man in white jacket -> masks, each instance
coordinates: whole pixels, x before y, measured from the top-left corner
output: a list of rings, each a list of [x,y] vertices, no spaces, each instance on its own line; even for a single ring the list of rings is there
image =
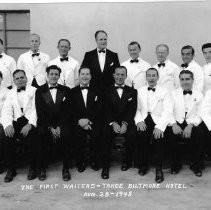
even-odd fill
[[[164,135],[166,128],[169,123],[172,108],[171,104],[172,102],[170,97],[170,93],[164,88],[158,86],[157,84],[159,77],[157,69],[153,68],[149,68],[146,72],[146,77],[148,85],[143,87],[138,90],[138,106],[135,118],[135,122],[137,126],[138,133],[137,142],[137,147],[139,154],[139,174],[142,176],[146,174],[148,167],[149,151],[149,147],[151,142],[154,144],[156,157],[155,159],[156,163],[156,176],[155,181],[158,183],[163,182],[164,178],[162,170],[162,164],[164,149]]]
[[[193,88],[194,76],[192,72],[188,70],[182,70],[179,75],[181,87],[172,92],[173,104],[173,113],[171,123],[173,134],[169,139],[171,148],[172,160],[172,164],[171,173],[176,174],[180,171],[181,165],[178,146],[178,142],[181,141],[188,142],[190,146],[192,164],[189,166],[196,176],[202,176],[201,166],[202,162],[203,135],[203,130],[200,124],[201,124],[202,120],[200,116],[200,110],[203,97],[201,92]]]
[[[8,168],[7,173],[4,179],[5,182],[9,182],[13,180],[13,178],[16,174],[16,156],[15,149],[16,151],[17,142],[22,142],[28,146],[30,151],[30,166],[28,176],[28,180],[36,178],[36,151],[35,132],[35,128],[37,119],[35,105],[35,90],[37,89],[31,86],[27,86],[27,79],[26,75],[24,71],[19,69],[14,71],[13,75],[15,86],[14,88],[10,90],[3,106],[2,111],[2,124],[4,129],[5,135],[4,141],[5,149],[5,153],[6,163]]]

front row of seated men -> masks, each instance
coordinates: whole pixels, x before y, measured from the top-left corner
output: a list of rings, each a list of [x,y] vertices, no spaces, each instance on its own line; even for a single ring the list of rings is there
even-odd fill
[[[45,180],[49,153],[47,149],[56,144],[61,148],[63,163],[62,177],[64,181],[71,180],[69,161],[75,155],[78,172],[83,172],[87,166],[86,149],[87,136],[90,140],[90,165],[93,170],[99,170],[99,159],[102,163],[102,171],[101,176],[104,180],[109,178],[111,144],[115,136],[125,136],[125,149],[121,170],[125,171],[129,169],[132,164],[135,147],[138,153],[137,159],[139,168],[138,173],[142,176],[146,174],[149,166],[150,150],[150,144],[154,146],[156,174],[155,180],[158,184],[164,180],[162,165],[165,145],[169,143],[172,157],[171,174],[177,174],[181,167],[179,145],[179,141],[188,141],[192,153],[191,168],[196,176],[202,176],[203,129],[202,118],[209,131],[211,128],[211,91],[206,94],[204,101],[201,93],[193,89],[194,78],[193,73],[187,70],[181,71],[179,75],[181,86],[171,94],[167,90],[156,85],[159,77],[156,68],[150,68],[146,72],[147,85],[137,90],[125,85],[125,80],[127,76],[127,68],[122,66],[115,68],[114,76],[115,84],[107,89],[104,93],[89,85],[91,78],[90,69],[82,66],[79,71],[79,78],[80,84],[71,90],[67,87],[57,84],[62,70],[55,65],[47,67],[47,83],[37,89],[31,86],[27,86],[27,79],[24,70],[16,70],[13,74],[14,82],[16,87],[9,91],[3,106],[2,111],[0,131],[1,139],[0,143],[4,145],[5,162],[8,169],[4,181],[11,182],[16,174],[16,145],[21,142],[28,147],[30,164],[27,180],[36,179]],[[1,89],[0,97],[4,93]],[[0,82],[3,77],[0,73]]]

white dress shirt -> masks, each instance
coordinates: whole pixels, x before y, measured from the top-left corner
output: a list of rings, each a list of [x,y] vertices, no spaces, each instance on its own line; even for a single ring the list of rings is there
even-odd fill
[[[131,63],[132,58],[129,59],[122,63],[121,66],[125,66],[127,69],[127,77],[125,81],[125,84],[131,87],[134,86],[135,89],[138,89],[146,85],[147,84],[146,79],[146,71],[151,67],[149,63],[142,59],[143,58],[138,57],[138,62],[135,62]]]
[[[55,88],[51,89],[50,90],[50,91],[52,98],[54,102],[55,103],[56,103],[56,99],[57,89]],[[49,89],[51,87],[48,83]]]
[[[193,73],[194,77],[194,81],[193,86],[194,89],[199,91],[201,92],[203,91],[204,77],[204,73],[201,66],[197,63],[196,64],[195,60],[192,60],[189,64],[187,68],[183,68],[181,67],[182,70],[189,70]]]
[[[117,88],[119,89],[116,89],[119,96],[121,98],[123,93],[123,89],[121,88]],[[120,85],[115,84],[115,88],[116,87]],[[121,87],[124,87],[126,85],[121,85]]]
[[[1,120],[2,112],[2,108],[5,101],[8,93],[9,91],[10,90],[6,88],[1,86],[0,89],[0,124],[2,124]]]
[[[62,61],[60,60],[61,56],[59,56],[53,60],[50,61],[48,65],[48,66],[52,65],[56,65],[61,68],[62,73],[61,71],[60,77],[58,81],[59,84],[64,85],[70,88],[72,88],[78,85],[79,84],[78,77],[78,71],[80,67],[79,64],[79,62],[70,56],[68,56],[68,61]]]
[[[147,102],[148,112],[150,112],[151,113],[153,109],[154,104],[155,92],[156,91],[148,90],[147,93]],[[152,87],[155,88],[156,90],[156,87]],[[147,87],[149,87],[148,85]]]
[[[99,53],[99,49],[97,49],[98,57],[99,62],[101,70],[103,73],[105,63],[106,53],[106,49],[104,49],[105,51],[105,53],[101,53],[103,52]]]
[[[159,67],[158,64],[160,63],[158,63],[153,67],[156,68],[158,70],[159,76],[158,85],[165,88],[169,91],[171,92],[172,91],[179,87],[180,83],[179,78],[179,74],[181,70],[178,66],[169,59],[162,63],[165,63],[165,67],[163,66]]]
[[[1,85],[3,87],[8,87],[12,85],[13,87],[13,73],[16,69],[16,63],[14,59],[10,56],[9,56],[4,53],[1,53],[2,57],[0,59],[0,71],[1,71],[3,75],[3,79]]]
[[[24,95],[26,94],[25,91],[20,91],[22,92],[17,92],[17,97],[20,108],[23,109]]]
[[[209,63],[203,66],[204,78],[204,85],[203,92],[204,94],[208,91],[206,90],[210,90],[211,88],[211,63]]]
[[[191,107],[192,101],[192,95],[188,94],[187,94],[183,96],[184,98],[185,114],[186,113],[187,113],[189,109],[190,105]]]
[[[87,101],[88,89],[84,89],[82,90],[81,90],[84,102],[85,106],[87,106]],[[80,87],[85,87],[83,85],[80,85]],[[89,87],[89,85],[85,86],[88,87]]]

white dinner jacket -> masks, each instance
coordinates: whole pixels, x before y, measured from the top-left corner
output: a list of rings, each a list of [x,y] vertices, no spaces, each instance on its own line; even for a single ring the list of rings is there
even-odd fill
[[[173,104],[173,114],[171,122],[171,125],[177,122],[181,124],[182,124],[185,119],[188,125],[189,124],[191,123],[195,125],[193,126],[198,126],[201,122],[202,121],[200,115],[201,104],[203,99],[203,95],[200,91],[193,89],[192,92],[191,99],[191,103],[188,109],[186,117],[185,116],[185,106],[184,99],[183,90],[181,87],[172,92]]]
[[[9,91],[9,89],[5,87],[0,87],[0,124],[2,124],[1,115],[2,117],[2,109],[7,96]]]
[[[17,92],[17,87],[15,87],[9,91],[6,99],[2,109],[2,124],[4,128],[4,129],[8,126],[13,124],[13,121],[17,121],[18,118],[24,115],[29,121],[28,123],[33,125],[36,126],[37,118],[35,104],[35,94],[36,88],[31,86],[27,86],[25,91],[24,94],[23,111],[22,113],[21,108],[18,101]]]
[[[153,106],[151,114],[153,120],[156,125],[154,126],[157,128],[163,131],[164,132],[166,128],[170,121],[170,119],[172,108],[172,102],[170,94],[166,89],[161,87],[157,86],[155,91],[155,95],[153,103]],[[148,114],[148,106],[147,102],[148,90],[148,86],[141,87],[143,88],[138,89],[138,103],[137,110],[135,118],[135,122],[136,124],[140,122],[144,121]]]

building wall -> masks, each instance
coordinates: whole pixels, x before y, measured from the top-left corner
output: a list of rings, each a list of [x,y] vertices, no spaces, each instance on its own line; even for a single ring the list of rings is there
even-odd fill
[[[160,43],[167,43],[170,47],[170,58],[180,66],[181,62],[180,50],[182,46],[188,44],[193,45],[196,51],[196,58],[202,66],[205,63],[201,51],[201,45],[206,42],[211,42],[211,1],[203,1],[201,2],[177,2],[143,3],[61,3],[39,4],[0,4],[1,10],[14,9],[14,10],[23,9],[29,9],[31,17],[31,32],[41,34],[41,50],[50,54],[51,58],[57,57],[57,43],[60,38],[69,38],[72,44],[71,55],[81,62],[83,58],[85,51],[95,48],[94,34],[96,30],[103,29],[108,32],[108,48],[119,53],[119,57],[121,62],[128,58],[127,46],[129,42],[134,41],[140,42],[142,49],[141,56],[152,64],[156,63],[155,50],[155,46]]]

